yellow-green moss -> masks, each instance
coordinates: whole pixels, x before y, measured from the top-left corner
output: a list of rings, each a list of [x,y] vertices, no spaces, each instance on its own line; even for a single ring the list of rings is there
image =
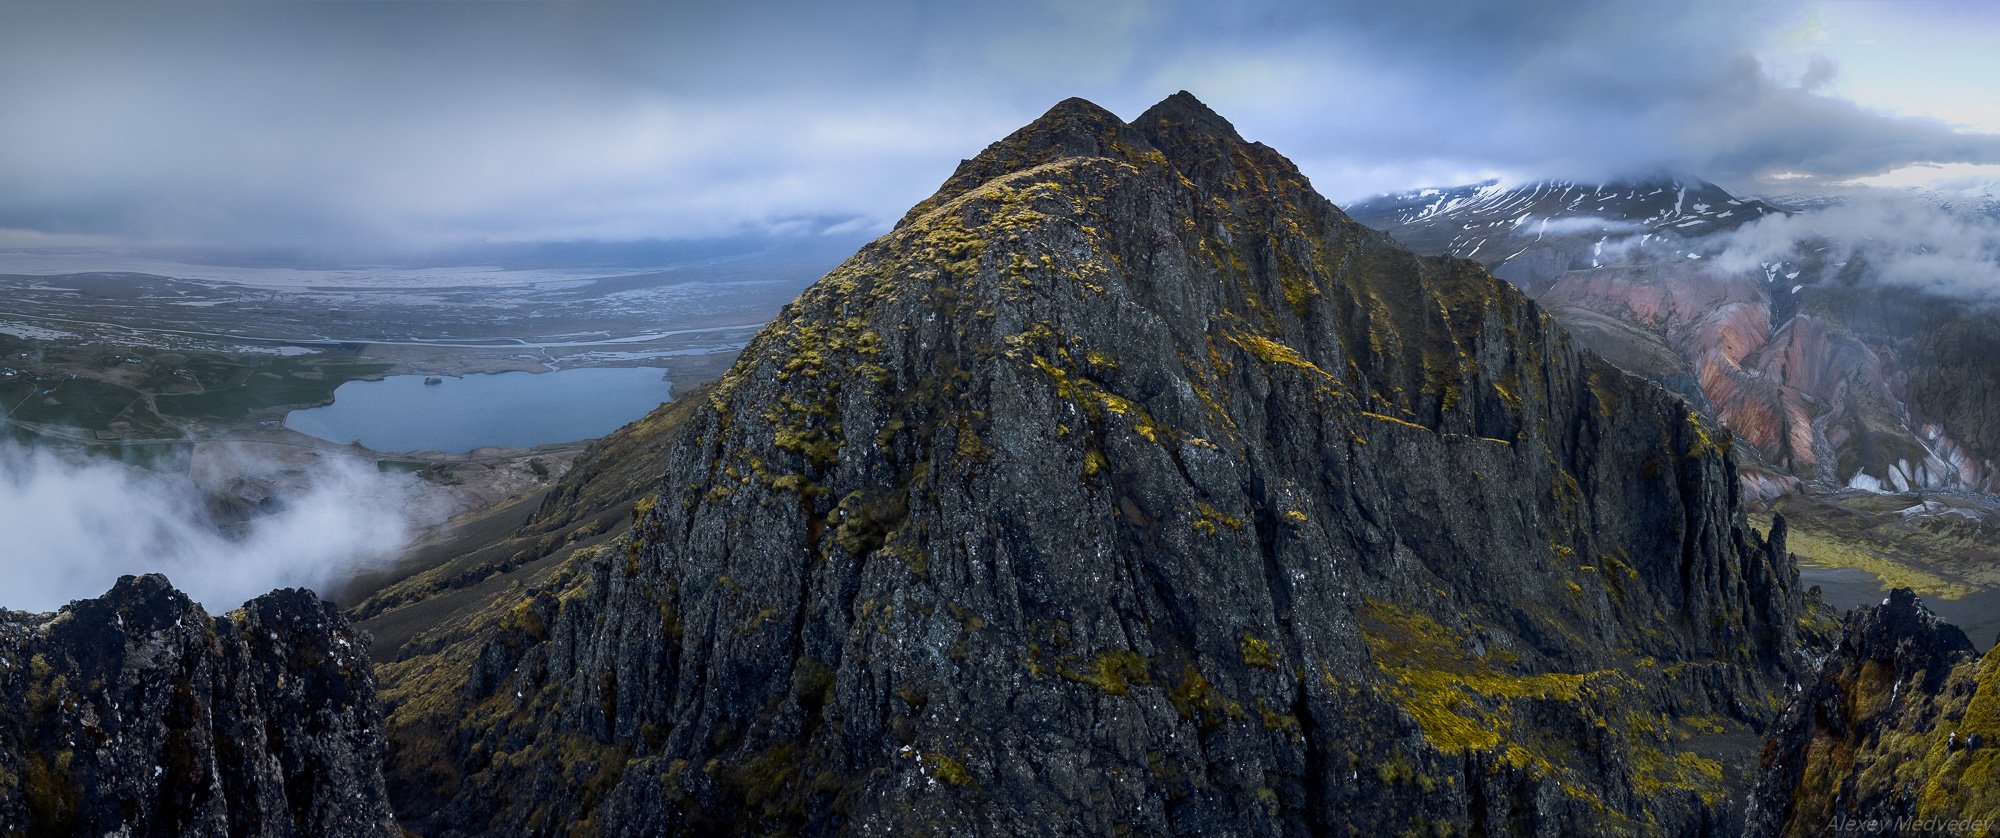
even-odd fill
[[[1733,435],[1727,429],[1719,429],[1714,437],[1698,413],[1691,411],[1686,414],[1685,419],[1694,437],[1688,452],[1690,456],[1699,458],[1714,455],[1719,456],[1728,454],[1733,445]],[[1721,437],[1719,443],[1715,436]]]
[[[1082,476],[1086,480],[1097,477],[1108,465],[1107,459],[1101,450],[1094,448],[1085,453]]]
[[[1391,423],[1410,428],[1430,432],[1434,429],[1417,423],[1378,413],[1363,411],[1360,415],[1374,420]]]
[[[1328,380],[1335,379],[1332,375],[1307,359],[1291,346],[1263,336],[1251,334],[1231,334],[1228,339],[1265,363],[1287,366],[1306,371]]]
[[[1475,653],[1467,636],[1417,610],[1369,597],[1359,615],[1364,639],[1386,680],[1381,691],[1416,722],[1430,746],[1446,753],[1479,752],[1496,754],[1502,762],[1535,776],[1556,779],[1564,791],[1597,811],[1612,812],[1573,775],[1589,772],[1594,757],[1582,749],[1583,743],[1542,735],[1538,722],[1552,712],[1572,714],[1576,724],[1624,737],[1629,749],[1654,749],[1659,758],[1637,769],[1648,773],[1640,796],[1642,809],[1649,810],[1675,799],[1719,800],[1723,788],[1718,765],[1694,755],[1670,756],[1661,751],[1672,724],[1647,718],[1621,698],[1641,688],[1633,673],[1648,671],[1641,667],[1574,673],[1518,671],[1515,657],[1494,652]]]
[[[511,608],[501,624],[502,628],[518,630],[529,639],[539,641],[546,639],[547,629],[534,599],[531,597],[520,600]]]
[[[1682,794],[1698,797],[1705,806],[1721,806],[1727,798],[1723,788],[1723,767],[1720,762],[1686,751],[1669,754],[1652,747],[1636,747],[1631,749],[1633,769],[1633,791],[1644,797],[1660,797]]]
[[[1280,713],[1270,707],[1263,698],[1259,698],[1256,703],[1264,727],[1269,730],[1286,734],[1294,738],[1303,738],[1301,721],[1294,715]]]
[[[1219,527],[1224,527],[1232,531],[1241,531],[1244,525],[1241,519],[1223,513],[1207,502],[1199,502],[1191,526],[1196,530],[1210,536],[1217,534]]]
[[[1975,587],[1928,571],[1873,549],[1865,541],[1841,539],[1836,533],[1820,530],[1794,522],[1788,529],[1787,547],[1803,564],[1857,569],[1876,576],[1883,588],[1910,588],[1920,595],[1957,600],[1975,592]],[[1751,524],[1768,533],[1773,524],[1769,514],[1753,514],[1748,517]]]
[[[955,786],[966,786],[974,784],[974,779],[962,763],[952,757],[934,752],[925,752],[923,759],[930,769],[933,777],[942,782]]]
[[[1060,663],[1056,672],[1067,680],[1090,685],[1109,695],[1126,696],[1131,685],[1148,685],[1150,681],[1145,657],[1131,650],[1116,650],[1102,653],[1080,664]]]
[[[37,833],[52,835],[69,834],[74,828],[73,822],[81,803],[78,785],[68,772],[69,753],[58,754],[56,765],[52,765],[41,754],[30,752],[23,759],[25,776],[22,790],[23,797]]]
[[[1270,669],[1275,669],[1277,665],[1277,657],[1270,643],[1251,634],[1246,633],[1241,636],[1239,643],[1239,651],[1244,662],[1252,666]]]
[[[1218,699],[1209,681],[1193,666],[1185,668],[1181,682],[1169,692],[1168,698],[1183,719],[1193,719],[1199,714],[1205,718],[1219,709]]]
[[[797,801],[786,791],[794,785],[794,776],[800,764],[797,744],[783,742],[755,754],[744,760],[728,777],[729,782],[741,796],[748,809],[765,819],[782,817],[796,811]]]
[[[885,541],[888,535],[907,515],[907,497],[903,492],[891,490],[882,492],[852,492],[845,496],[829,516],[834,528],[834,540],[842,549],[855,556],[864,555],[880,547]]]

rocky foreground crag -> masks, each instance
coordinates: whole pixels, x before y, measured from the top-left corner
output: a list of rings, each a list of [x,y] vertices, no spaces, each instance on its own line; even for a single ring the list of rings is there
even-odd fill
[[[333,607],[306,590],[282,590],[257,598],[230,615],[212,618],[159,575],[122,578],[106,596],[72,603],[54,614],[0,613],[0,835],[192,835],[337,836],[398,835],[380,773],[384,744],[374,684],[363,643]]]
[[[1979,656],[1963,632],[1932,615],[1908,589],[1897,589],[1879,605],[1849,614],[1838,645],[1803,691],[1792,699],[1771,732],[1750,816],[1751,835],[1817,835],[1866,830],[1879,834],[1989,834],[2000,829],[2000,652]]]
[[[782,312],[688,418],[622,543],[581,552],[472,618],[428,634],[384,670],[399,813],[426,833],[1315,834],[1361,832],[1685,834],[1736,830],[1761,732],[1800,673],[1801,596],[1781,532],[1758,535],[1742,519],[1729,436],[1697,418],[1683,401],[1580,350],[1528,299],[1468,261],[1416,256],[1327,203],[1290,162],[1181,93],[1130,122],[1073,99],[962,165],[941,190]]]

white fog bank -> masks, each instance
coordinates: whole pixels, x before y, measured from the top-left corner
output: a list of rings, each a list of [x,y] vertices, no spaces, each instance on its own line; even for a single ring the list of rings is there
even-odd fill
[[[229,534],[218,528],[207,510],[204,493],[189,476],[148,471],[99,457],[35,450],[8,443],[0,445],[0,607],[31,611],[50,611],[74,599],[99,596],[124,574],[162,573],[214,614],[279,587],[305,587],[322,592],[357,573],[392,561],[410,542],[419,525],[436,519],[413,477],[379,474],[370,463],[344,458],[319,458],[303,463],[278,463],[230,451],[203,465],[243,475],[277,475],[272,483],[257,483],[252,496],[269,487],[275,500]]]

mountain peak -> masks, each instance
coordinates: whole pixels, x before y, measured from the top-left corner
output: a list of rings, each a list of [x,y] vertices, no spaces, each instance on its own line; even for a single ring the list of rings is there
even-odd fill
[[[299,588],[258,597],[226,617],[212,617],[160,574],[124,576],[103,596],[72,601],[51,615],[7,614],[0,628],[0,768],[0,819],[9,834],[296,834],[398,836],[382,773],[382,722],[364,639],[332,605]]]
[[[1086,99],[1071,97],[1056,104],[1041,116],[988,147],[972,159],[963,161],[936,194],[913,207],[899,223],[900,227],[992,179],[1065,158],[1106,156],[1127,157],[1133,149],[1146,147],[1146,140],[1110,111]]]
[[[1924,799],[1924,816],[1945,818],[1987,816],[1994,811],[1990,773],[1990,756],[1967,754],[1987,746],[1983,737],[1992,736],[1990,679],[1995,652],[1981,658],[1962,632],[1931,613],[1909,589],[1895,589],[1877,606],[1867,606],[1848,613],[1837,648],[1820,661],[1817,674],[1802,684],[1770,729],[1743,834],[1796,834],[1802,827],[1917,811],[1910,788],[1928,781],[1953,791]]]
[[[1277,151],[1244,140],[1191,96],[1176,95],[1131,126],[1072,99],[966,162],[938,194],[786,306],[688,415],[621,552],[574,553],[542,589],[493,606],[513,618],[466,652],[465,686],[428,705],[464,770],[446,809],[487,820],[429,824],[477,833],[539,816],[621,832],[1008,831],[1030,821],[1053,833],[1100,834],[1128,820],[1144,833],[1315,833],[1430,814],[1453,833],[1513,822],[1580,824],[1600,810],[1676,833],[1721,820],[1722,766],[1670,776],[1641,798],[1626,792],[1676,746],[1661,704],[1612,698],[1660,695],[1683,670],[1731,680],[1676,707],[1746,732],[1788,674],[1795,620],[1789,559],[1738,525],[1733,465],[1680,400],[1578,351],[1526,297],[1466,261],[1422,259],[1338,213]],[[625,771],[584,793],[585,759]]]
[[[1959,628],[1940,619],[1924,605],[1910,588],[1892,589],[1879,606],[1859,610],[1856,618],[1848,624],[1841,651],[1852,654],[1858,660],[1873,660],[1885,662],[1943,659],[1976,654],[1976,648]],[[1948,666],[1925,667],[1930,678],[1937,679],[1947,673]]]
[[[1039,117],[987,149],[979,156],[1009,166],[1030,166],[1066,157],[1102,156],[1112,151],[1120,134],[1130,131],[1125,122],[1107,109],[1082,98],[1072,97],[1059,102]],[[1029,159],[1021,159],[1021,152],[1026,152]]]
[[[1264,145],[1243,140],[1232,124],[1186,91],[1180,91],[1154,105],[1130,125],[1097,104],[1080,98],[1065,99],[1034,120],[961,164],[933,196],[917,204],[897,223],[899,229],[996,179],[1065,159],[1109,158],[1143,169],[1162,169],[1176,173],[1178,181],[1208,197],[1225,196],[1258,202],[1283,192],[1325,204],[1294,164]],[[1341,223],[1348,223],[1344,214],[1327,204]]]
[[[1167,97],[1144,112],[1133,124],[1142,128],[1175,125],[1234,138],[1239,137],[1234,126],[1186,90],[1181,90]]]
[[[1023,129],[1040,123],[1082,120],[1094,121],[1113,126],[1123,126],[1124,122],[1109,110],[1087,99],[1080,97],[1069,97],[1060,101]]]

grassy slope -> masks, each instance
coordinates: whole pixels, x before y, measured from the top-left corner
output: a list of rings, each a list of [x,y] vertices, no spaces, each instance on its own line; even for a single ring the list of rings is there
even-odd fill
[[[659,476],[656,471],[688,415],[706,398],[707,386],[693,389],[593,444],[558,483],[544,493],[498,508],[458,530],[452,538],[424,549],[408,566],[422,568],[397,581],[375,581],[376,591],[350,609],[350,615],[377,637],[372,653],[378,662],[390,662],[405,654],[406,644],[422,635],[432,638],[425,648],[436,648],[469,613],[487,608],[496,594],[533,584],[559,563],[589,548],[609,543],[629,526],[633,504],[651,491]]]
[[[1880,577],[1885,587],[1908,587],[1925,596],[1957,599],[1981,589],[2000,587],[2000,528],[1991,523],[1970,521],[1954,516],[1935,516],[1906,522],[1899,512],[1917,502],[1907,496],[1860,496],[1833,498],[1788,496],[1775,507],[1790,522],[1790,549],[1806,562],[1825,566],[1857,568]],[[1752,515],[1754,524],[1768,528],[1766,516]]]

